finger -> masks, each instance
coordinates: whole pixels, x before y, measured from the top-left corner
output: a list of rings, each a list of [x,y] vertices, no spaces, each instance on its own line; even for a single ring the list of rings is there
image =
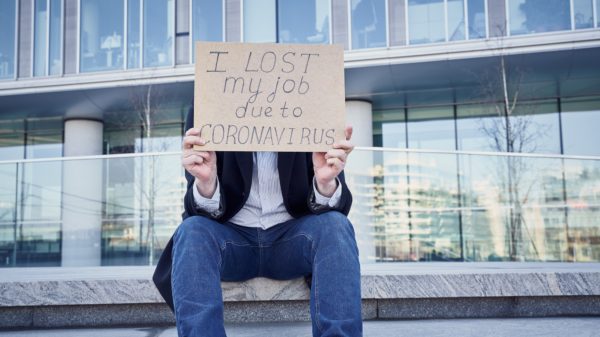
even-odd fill
[[[197,151],[197,154],[202,157],[205,161],[210,161],[212,156],[212,152],[204,151]]]
[[[335,142],[333,147],[336,148],[353,148],[354,146],[354,145],[351,141],[347,140],[341,140],[337,142]]]
[[[202,156],[204,158],[210,158],[210,153],[206,151],[199,151],[192,148],[188,148],[190,149],[185,149],[183,152],[183,156],[184,158],[187,157],[194,155]],[[207,154],[209,155],[204,155]]]
[[[201,165],[204,163],[204,159],[202,157],[195,154],[189,156],[184,158],[182,161],[184,167],[190,167],[196,165]]]
[[[333,150],[329,150],[325,155],[326,160],[327,159],[332,158],[338,158],[344,161],[347,155],[345,151],[342,149],[331,149]]]
[[[183,138],[183,148],[185,149],[189,149],[196,145],[202,146],[205,145],[205,140],[197,136],[187,136]]]
[[[347,140],[344,140],[334,143],[333,148],[336,149],[343,149],[346,153],[350,153],[354,148],[354,144]]]
[[[350,140],[352,136],[353,131],[353,127],[351,126],[346,126],[345,131],[345,136],[346,140]]]
[[[195,135],[200,135],[200,129],[196,128],[191,128],[187,130],[185,134],[186,136]]]
[[[328,159],[327,160],[327,164],[334,167],[340,171],[343,169],[344,165],[342,161],[338,158],[330,158]]]

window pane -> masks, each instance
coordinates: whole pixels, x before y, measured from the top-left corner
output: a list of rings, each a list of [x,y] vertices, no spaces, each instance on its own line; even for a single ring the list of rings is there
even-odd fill
[[[352,12],[351,16],[352,38],[352,49],[386,47],[386,25],[385,0],[351,0]]]
[[[0,1],[0,30],[2,33],[2,38],[0,38],[0,79],[10,78],[14,77],[15,61],[15,38],[16,34],[15,27],[15,17],[16,12],[15,1]]]
[[[387,122],[381,125],[382,139],[382,147],[399,148],[406,148],[406,122]]]
[[[174,0],[145,0],[144,3],[144,59],[144,67],[168,66],[173,64],[172,58],[174,43]]]
[[[408,111],[408,144],[409,148],[418,149],[432,149],[455,150],[455,140],[454,129],[453,108],[450,106],[445,106],[441,107],[410,108]]]
[[[530,34],[570,29],[570,7],[569,0],[509,0],[510,33],[513,35]]]
[[[600,0],[596,0],[596,27],[600,27]]]
[[[63,139],[64,127],[62,118],[45,118],[41,119],[30,119],[26,121],[27,128],[26,133],[26,159],[62,157],[63,153]]]
[[[505,118],[498,115],[492,105],[474,104],[462,105],[457,106],[457,133],[458,149],[462,151],[505,151],[506,145],[506,135],[501,133],[496,136],[494,132],[490,133],[491,129],[501,129],[505,122]]]
[[[547,101],[545,102],[529,102],[518,104],[513,113],[508,119],[498,115],[497,111],[502,109],[502,105],[487,104],[483,105],[462,105],[457,107],[457,134],[459,150],[472,151],[481,151],[504,152],[508,150],[507,134],[510,133],[510,151],[528,153],[547,153],[560,154],[560,139],[559,122],[557,105],[555,101]]]
[[[80,67],[82,72],[118,69],[123,68],[123,55],[124,7],[123,0],[81,0],[81,30],[80,53]]]
[[[35,9],[34,10],[34,68],[33,70],[34,76],[42,76],[46,75],[47,33],[47,25],[48,15],[47,0],[36,0],[34,4]]]
[[[596,97],[592,98],[587,98],[564,100],[562,103],[562,115],[561,113],[562,125],[564,154],[569,155],[587,155],[600,156],[600,134],[597,130],[597,126],[600,125],[600,98]]]
[[[206,0],[193,0],[192,3],[192,26],[193,41],[223,41],[223,5],[222,1]],[[195,46],[193,46],[192,50],[195,60]]]
[[[555,100],[542,102],[529,102],[517,104],[513,114],[509,119],[510,123],[509,127],[513,152],[534,153],[543,153],[560,154],[560,132],[558,111],[558,107]]]
[[[243,38],[245,42],[276,42],[276,9],[275,0],[254,0],[252,1],[244,1],[244,7],[243,5],[244,15],[243,21],[244,23],[244,31]]]
[[[140,0],[128,0],[127,21],[128,26],[127,37],[127,59],[128,57],[127,66],[129,69],[138,68],[140,67],[140,56],[141,58],[140,49]]]
[[[25,133],[23,120],[0,120],[0,156],[1,160],[5,160],[24,159],[24,137]]]
[[[484,0],[468,0],[468,8],[469,38],[473,39],[486,38],[486,21]]]
[[[50,0],[50,17],[49,54],[49,75],[59,75],[62,71],[61,39],[62,7],[61,0]]]
[[[600,243],[597,239],[600,234],[600,228],[598,225],[598,219],[600,216],[600,184],[600,162],[596,161],[566,159],[564,162],[565,170],[565,184],[567,195],[567,200],[566,204],[570,206],[568,210],[568,222],[569,238],[571,242],[570,248],[573,260],[580,262],[596,261],[600,260]],[[595,140],[597,145],[598,137],[594,140],[590,139],[590,145]],[[594,155],[598,155],[597,151]]]
[[[450,209],[458,206],[458,180],[457,161],[454,154],[408,153],[407,160],[408,164],[409,208],[413,210],[410,215],[411,224],[414,231],[415,249],[426,253],[429,257],[422,257],[418,259],[443,260],[457,260],[461,257],[460,247],[459,218],[458,213]],[[454,114],[452,106],[409,108],[407,112],[408,147],[414,149],[430,149],[455,150]]]
[[[278,29],[279,37],[279,42],[288,43],[329,43],[330,7],[329,1],[321,0],[302,1],[292,0],[279,0],[278,5],[278,11],[279,25]]]
[[[51,162],[28,163],[23,166],[19,190],[19,199],[17,203],[21,209],[17,232],[17,257],[16,266],[60,266],[61,228],[62,172],[62,162],[51,161]]]
[[[574,14],[575,28],[578,29],[587,28],[591,28],[594,26],[593,19],[593,5],[592,0],[574,0]]]
[[[410,44],[419,44],[445,41],[444,12],[444,0],[409,0],[409,10],[408,15]]]
[[[447,4],[448,16],[448,38],[450,41],[463,40],[465,39],[465,27],[464,8],[464,4],[463,0],[448,0]]]

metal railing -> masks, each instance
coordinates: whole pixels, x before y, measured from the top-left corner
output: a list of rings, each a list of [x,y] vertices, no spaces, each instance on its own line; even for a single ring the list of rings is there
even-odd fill
[[[350,157],[346,170],[346,179],[355,198],[350,218],[355,227],[363,263],[394,261],[600,261],[600,182],[600,157],[539,154],[374,148],[358,147]],[[153,265],[170,236],[181,221],[182,203],[185,187],[179,152],[165,152],[0,161],[0,266]]]

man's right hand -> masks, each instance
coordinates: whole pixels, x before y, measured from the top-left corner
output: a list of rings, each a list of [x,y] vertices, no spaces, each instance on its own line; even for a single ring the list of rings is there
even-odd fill
[[[192,128],[187,131],[183,140],[183,144],[182,165],[191,175],[195,177],[195,185],[201,195],[206,198],[210,198],[215,194],[217,183],[217,159],[214,151],[200,151],[194,149],[194,145],[202,146],[205,145],[205,141],[200,137],[200,130],[196,128]]]

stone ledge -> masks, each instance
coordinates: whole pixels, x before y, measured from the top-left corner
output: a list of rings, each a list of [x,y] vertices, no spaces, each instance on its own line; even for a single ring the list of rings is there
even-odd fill
[[[362,270],[362,299],[421,299],[454,298],[522,297],[568,296],[600,296],[600,263],[437,263],[408,263],[363,265]],[[0,281],[0,307],[16,307],[82,305],[144,304],[164,303],[151,281],[153,267],[86,267],[82,268],[30,268],[4,269]],[[309,299],[309,293],[303,279],[284,281],[258,278],[237,283],[222,283],[224,302],[296,301]]]
[[[462,318],[505,318],[509,317],[600,316],[600,296],[556,296],[552,297],[536,297],[448,298],[371,300],[362,300],[362,316],[364,320],[427,319]],[[8,329],[99,327],[150,326],[175,326],[175,318],[165,303],[154,304],[73,305],[28,307],[0,307],[0,331]],[[224,321],[229,323],[268,322],[294,322],[310,320],[308,301],[236,302],[225,302]]]

